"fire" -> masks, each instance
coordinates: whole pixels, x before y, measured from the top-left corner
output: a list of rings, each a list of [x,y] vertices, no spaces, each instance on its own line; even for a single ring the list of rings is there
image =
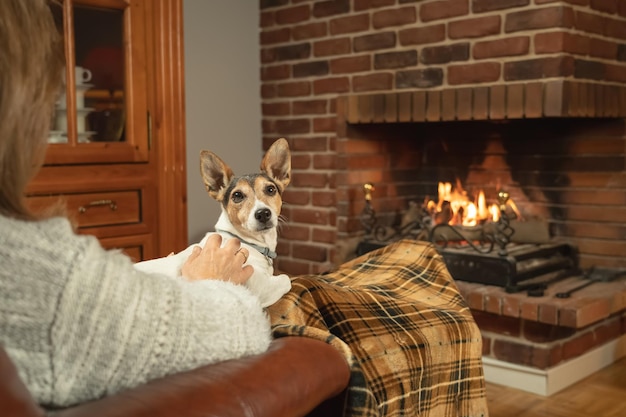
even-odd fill
[[[447,223],[451,225],[476,226],[490,221],[497,222],[500,217],[500,209],[497,203],[488,204],[483,190],[479,191],[476,197],[472,200],[464,189],[458,180],[454,188],[450,182],[438,182],[438,198],[437,203],[429,199],[426,203],[426,207],[428,211],[433,217],[435,224]],[[512,209],[519,218],[519,211],[512,200],[507,200],[506,205]]]

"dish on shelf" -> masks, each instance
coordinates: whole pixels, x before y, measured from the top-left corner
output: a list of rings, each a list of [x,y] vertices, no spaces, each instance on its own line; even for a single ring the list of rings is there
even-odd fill
[[[96,131],[86,131],[84,132],[78,132],[77,135],[78,136],[77,141],[79,143],[88,143],[92,141],[89,139],[97,133]]]
[[[48,137],[48,143],[68,143],[68,134],[66,131],[50,130]],[[86,131],[82,132],[77,132],[77,143],[89,143],[91,142],[90,138],[94,136],[98,132],[94,131]]]
[[[85,90],[87,90],[95,86],[91,83],[83,83],[81,84],[76,84],[76,89]]]
[[[76,109],[77,113],[84,114],[90,113],[91,112],[95,110],[95,108],[89,107],[86,107],[82,108],[78,108]],[[68,108],[59,106],[57,108],[57,111],[62,111],[66,112]]]
[[[68,139],[65,132],[57,130],[52,130],[49,132],[48,139],[48,143],[67,143]]]

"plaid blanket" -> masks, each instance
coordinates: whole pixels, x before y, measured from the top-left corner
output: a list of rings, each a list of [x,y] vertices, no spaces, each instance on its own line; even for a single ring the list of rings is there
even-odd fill
[[[344,353],[351,367],[351,379],[347,393],[345,416],[372,417],[420,416],[429,417],[475,417],[488,415],[482,363],[482,342],[480,333],[465,302],[436,250],[429,243],[403,240],[362,256],[342,265],[336,270],[325,275],[305,275],[292,278],[292,290],[269,309],[275,337],[297,335],[316,338],[331,344]]]

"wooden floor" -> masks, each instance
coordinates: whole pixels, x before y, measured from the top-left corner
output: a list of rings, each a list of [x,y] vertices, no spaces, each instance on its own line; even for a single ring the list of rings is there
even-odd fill
[[[487,384],[487,393],[490,417],[626,417],[626,357],[622,359],[567,388],[549,397],[545,397],[494,384]]]

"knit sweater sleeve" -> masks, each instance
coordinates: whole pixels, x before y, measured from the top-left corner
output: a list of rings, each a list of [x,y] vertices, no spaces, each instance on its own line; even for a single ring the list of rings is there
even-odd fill
[[[271,336],[269,321],[257,298],[244,287],[221,281],[201,281],[191,283],[158,275],[149,275],[136,271],[128,257],[117,251],[105,251],[94,237],[70,234],[55,236],[61,242],[73,242],[70,250],[64,243],[65,250],[58,257],[68,257],[65,282],[59,294],[50,330],[51,380],[50,407],[63,407],[101,397],[164,375],[186,370],[205,364],[262,352],[268,348]]]

